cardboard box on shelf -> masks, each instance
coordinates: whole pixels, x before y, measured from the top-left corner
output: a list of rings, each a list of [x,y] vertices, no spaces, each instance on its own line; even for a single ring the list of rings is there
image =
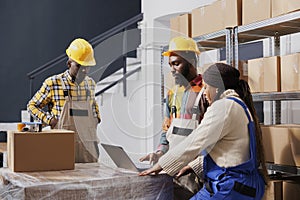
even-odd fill
[[[53,129],[54,130],[45,131],[37,133],[38,132],[30,132],[8,131],[8,166],[12,171],[17,172],[49,171],[52,170],[61,170],[74,169],[75,159],[75,139],[74,132],[72,131]]]
[[[280,82],[281,78],[280,71],[280,58],[279,56],[275,56],[273,57],[268,57],[249,60],[248,61],[248,81],[250,88],[253,93],[260,92],[279,92],[280,90]]]
[[[285,92],[294,91],[299,91],[300,89],[300,72],[299,74],[300,66],[300,53],[295,53],[297,54],[293,54],[282,56],[281,57],[281,91]]]
[[[294,166],[295,164],[292,153],[291,148],[289,137],[289,131],[288,127],[282,126],[274,126],[272,127],[271,128],[271,140],[273,149],[274,163],[276,164],[289,165]]]
[[[264,20],[272,17],[271,10],[271,0],[262,0],[264,1],[258,0],[243,0],[242,7],[242,23],[243,25],[248,24],[255,22]]]
[[[192,10],[192,37],[196,37],[202,35],[214,32],[223,29],[222,22],[222,15],[220,11],[217,11],[220,6],[220,1],[216,1],[215,3],[203,7],[197,8]]]
[[[218,0],[209,5],[192,10],[192,37],[195,37],[206,34],[221,30],[230,27],[234,27],[242,24],[241,20],[242,16],[241,14],[242,6],[242,0]]]
[[[300,166],[300,125],[292,124],[286,124],[284,125],[278,125],[262,126],[263,135],[263,142],[265,150],[266,156],[268,162],[272,162],[272,157],[271,153],[273,153],[274,164],[296,166]]]
[[[179,36],[191,37],[191,14],[187,13],[188,14],[184,14],[171,18],[170,20],[171,38]]]
[[[224,20],[223,28],[232,28],[236,26],[242,25],[242,0],[221,0],[222,4],[222,12]]]
[[[272,17],[274,17],[285,14],[295,11],[300,10],[300,1],[298,0],[272,0]]]

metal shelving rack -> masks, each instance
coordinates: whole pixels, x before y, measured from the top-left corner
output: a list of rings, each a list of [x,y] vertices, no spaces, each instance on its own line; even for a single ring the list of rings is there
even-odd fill
[[[300,11],[284,15],[251,24],[237,27],[234,28],[234,36],[235,40],[234,49],[238,49],[238,43],[244,43],[254,41],[260,39],[270,38],[274,38],[274,47],[273,56],[280,55],[280,37],[282,36],[300,32]],[[257,93],[252,95],[254,101],[271,101],[271,110],[273,110],[273,106],[275,106],[275,124],[281,124],[281,101],[300,100],[300,92],[275,92],[271,93]],[[288,166],[275,164],[271,163],[267,163],[267,168],[272,171],[278,173],[285,173],[296,176],[300,176],[300,168],[295,166]],[[271,118],[273,119],[272,111],[271,113]],[[238,58],[236,55],[236,61]]]
[[[226,57],[227,63],[233,65],[238,69],[238,44],[245,43],[267,38],[274,38],[274,47],[273,56],[280,54],[280,36],[288,35],[300,32],[300,11],[297,12],[294,12],[284,15],[245,25],[234,27],[193,38],[195,40],[199,43],[200,49],[206,50],[226,47]],[[300,100],[300,92],[275,92],[271,93],[255,93],[252,95],[254,101],[271,101],[272,111],[275,102],[275,124],[280,123],[281,101]],[[267,163],[268,170],[296,175],[300,175],[300,168],[293,166],[286,166],[269,163]]]

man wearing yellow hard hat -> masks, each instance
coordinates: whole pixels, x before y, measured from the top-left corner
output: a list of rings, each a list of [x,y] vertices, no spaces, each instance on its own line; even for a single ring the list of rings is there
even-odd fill
[[[176,84],[174,88],[170,89],[167,94],[166,101],[166,113],[163,125],[163,132],[161,136],[160,143],[156,151],[141,158],[140,161],[148,160],[151,162],[157,162],[159,158],[169,150],[169,148],[173,148],[196,128],[200,122],[207,107],[208,107],[208,103],[203,95],[203,89],[202,76],[197,73],[197,57],[200,53],[200,52],[196,43],[193,39],[181,36],[173,38],[170,42],[168,51],[164,52],[162,55],[167,56],[169,60],[169,65]],[[174,180],[174,199],[180,199],[182,200],[191,198],[201,187],[196,182],[197,177],[192,173],[182,177],[178,180]],[[194,170],[198,169],[199,160],[189,163],[190,169]]]
[[[100,118],[99,108],[95,100],[95,87],[96,85],[93,79],[87,76],[90,67],[96,65],[93,48],[87,41],[81,38],[77,38],[72,42],[66,50],[68,57],[67,65],[68,69],[64,72],[60,74],[51,76],[45,80],[40,88],[28,103],[27,108],[30,113],[33,117],[54,128],[71,130],[76,132],[75,157],[75,162],[79,163],[94,162],[98,162],[99,153],[98,144],[99,140],[96,133],[97,125],[101,121]],[[47,112],[42,109],[47,106],[52,108]]]

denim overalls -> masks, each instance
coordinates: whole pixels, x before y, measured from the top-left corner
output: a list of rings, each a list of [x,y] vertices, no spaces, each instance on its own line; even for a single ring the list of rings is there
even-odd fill
[[[204,158],[203,166],[204,172],[205,178],[204,176],[205,183],[203,187],[196,195],[191,198],[191,200],[208,199],[214,199],[218,200],[222,199],[231,200],[258,200],[262,199],[264,193],[265,183],[262,177],[258,171],[257,159],[256,152],[255,125],[251,118],[246,106],[241,100],[231,97],[226,99],[229,99],[235,101],[243,107],[249,121],[248,128],[250,139],[250,159],[247,161],[237,166],[225,168],[223,167],[219,167],[208,154]]]

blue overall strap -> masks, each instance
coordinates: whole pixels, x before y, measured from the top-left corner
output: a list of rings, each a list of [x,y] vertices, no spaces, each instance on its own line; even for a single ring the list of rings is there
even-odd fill
[[[232,97],[227,97],[227,99],[229,99],[233,100],[242,106],[245,111],[246,114],[249,121],[250,122],[252,122],[248,109],[248,108],[243,101],[240,100],[236,98]]]
[[[231,97],[226,98],[234,101],[243,107],[244,110],[247,116],[249,122],[248,126],[250,141],[250,153],[252,160],[254,166],[257,166],[256,144],[255,127],[255,125],[252,119],[251,118],[248,108],[245,103],[237,98]]]

